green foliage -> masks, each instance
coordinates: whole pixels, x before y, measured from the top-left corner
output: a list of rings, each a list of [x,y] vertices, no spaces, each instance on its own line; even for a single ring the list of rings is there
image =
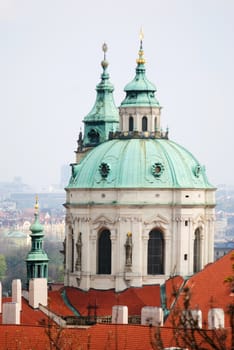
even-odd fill
[[[49,281],[58,282],[63,282],[64,280],[64,272],[63,259],[63,255],[59,252],[62,248],[62,242],[51,240],[49,240],[45,239],[44,244],[44,249],[46,252],[48,256],[49,260],[49,268],[48,266],[49,271],[48,275],[49,279]]]
[[[15,279],[21,279],[22,283],[22,286],[25,287],[26,283],[26,265],[25,260],[28,250],[28,246],[23,246],[25,247],[15,247],[8,251],[8,255],[6,256],[7,268],[6,278],[3,284],[3,287],[5,291],[11,293],[11,288],[12,280]]]
[[[26,269],[26,264],[25,260],[29,251],[31,247],[31,243],[28,245],[22,244],[22,241],[18,241],[0,236],[0,279],[2,279],[3,291],[10,294],[11,290],[12,279],[21,279],[23,287],[25,287],[27,282]],[[62,248],[62,242],[51,240],[45,239],[44,244],[44,249],[48,255],[49,259],[49,281],[62,282],[64,279],[63,274],[64,270],[63,265],[63,255],[59,252]]]
[[[3,280],[5,277],[7,267],[6,262],[5,256],[1,254],[0,255],[0,280]]]

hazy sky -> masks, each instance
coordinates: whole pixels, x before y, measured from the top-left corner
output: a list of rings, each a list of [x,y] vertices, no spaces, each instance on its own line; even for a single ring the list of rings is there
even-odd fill
[[[209,179],[215,185],[222,183],[234,184],[234,115],[233,111],[234,97],[234,0],[148,0],[142,1],[120,0],[116,1],[42,0],[0,0],[0,136],[0,181],[11,181],[14,176],[21,176],[23,181],[38,188],[60,181],[60,167],[75,161],[76,142],[83,117],[88,114],[94,103],[96,94],[95,87],[100,80],[101,68],[100,63],[103,58],[101,47],[105,40],[108,46],[107,56],[111,81],[115,87],[114,96],[117,107],[124,98],[123,88],[135,75],[136,59],[139,46],[139,30],[142,25],[145,34],[144,47],[148,79],[156,84],[158,99],[163,107],[162,114],[162,123],[164,128],[169,127],[169,137],[191,151],[206,168]]]

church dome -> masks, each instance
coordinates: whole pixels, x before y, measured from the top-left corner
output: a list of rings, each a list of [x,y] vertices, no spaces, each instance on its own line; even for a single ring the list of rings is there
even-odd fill
[[[137,138],[131,138],[125,133],[121,138],[108,141],[96,147],[85,156],[79,164],[72,164],[72,176],[69,183],[68,188],[151,188],[214,188],[209,182],[205,173],[205,169],[191,153],[181,146],[174,142],[167,139]]]
[[[124,89],[126,94],[119,108],[118,123],[109,120],[109,111],[102,109],[102,122],[96,118],[96,112],[90,114],[88,120],[84,118],[84,138],[79,134],[78,147],[76,154],[76,162],[71,165],[72,174],[66,190],[66,238],[64,242],[65,285],[76,287],[86,291],[91,288],[101,290],[113,289],[117,292],[130,287],[141,287],[145,285],[163,284],[171,274],[188,276],[200,270],[213,259],[215,189],[208,181],[204,167],[188,150],[169,139],[169,129],[163,130],[161,123],[161,106],[157,99],[155,86],[146,77],[145,62],[141,32],[140,49],[138,54],[135,78]],[[107,65],[105,56],[106,46],[104,46],[104,71]],[[97,90],[97,101],[104,96]],[[103,100],[108,103],[107,94]]]

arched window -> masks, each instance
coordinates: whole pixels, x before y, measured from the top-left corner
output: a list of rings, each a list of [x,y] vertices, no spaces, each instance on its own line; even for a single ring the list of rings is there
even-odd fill
[[[164,243],[163,236],[161,231],[157,229],[153,229],[149,234],[148,247],[148,274],[154,275],[159,274],[163,274],[164,272]]]
[[[94,129],[92,129],[88,132],[88,136],[90,143],[99,143],[100,136],[98,132]]]
[[[100,233],[98,241],[98,274],[111,274],[111,246],[110,231],[105,229]]]
[[[200,271],[201,267],[201,233],[199,228],[198,227],[195,231],[194,248],[194,273]]]
[[[132,116],[130,116],[129,119],[129,131],[133,131],[134,129],[134,121]]]
[[[155,117],[154,122],[154,130],[157,131],[157,117]]]
[[[148,122],[147,118],[145,115],[142,119],[142,131],[147,131],[148,127],[148,124],[147,126]]]

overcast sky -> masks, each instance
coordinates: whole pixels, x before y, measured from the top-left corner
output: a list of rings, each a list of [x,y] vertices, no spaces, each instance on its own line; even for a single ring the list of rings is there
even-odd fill
[[[234,184],[234,115],[233,111],[234,97],[234,0],[148,0],[142,1],[120,0],[116,1],[43,0],[0,0],[0,150],[0,181],[10,181],[16,176],[21,176],[24,182],[34,186],[38,189],[60,182],[60,169],[63,164],[74,162],[77,137],[84,117],[89,113],[94,103],[96,94],[95,87],[100,80],[101,68],[100,63],[103,58],[101,47],[104,40],[108,45],[107,57],[111,81],[115,87],[114,96],[117,107],[124,98],[123,88],[135,75],[136,59],[139,46],[139,32],[142,25],[145,34],[144,42],[147,76],[157,87],[157,97],[163,107],[162,114],[163,129],[169,126],[169,137],[191,151],[206,168],[208,177],[215,186],[222,183]]]

